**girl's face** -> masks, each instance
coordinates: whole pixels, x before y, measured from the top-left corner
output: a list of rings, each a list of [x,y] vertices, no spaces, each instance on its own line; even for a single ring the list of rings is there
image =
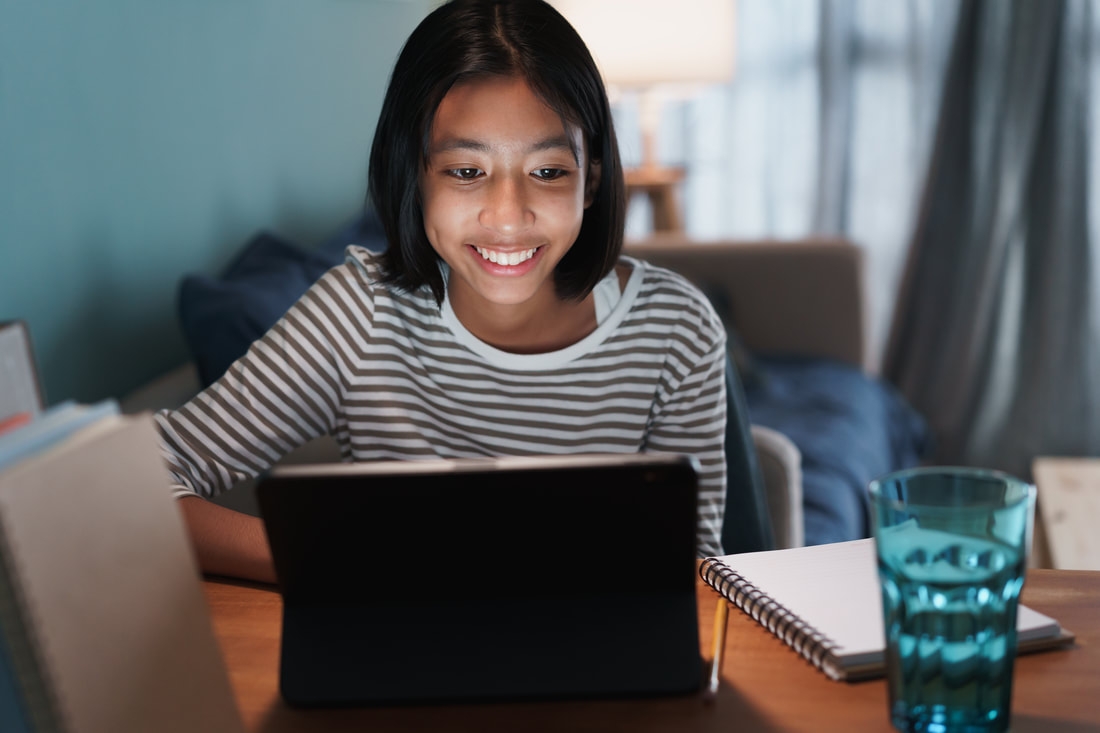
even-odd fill
[[[450,266],[449,297],[457,315],[465,322],[459,306],[483,319],[488,313],[554,312],[557,302],[553,279],[553,270],[578,237],[585,208],[591,202],[586,195],[589,172],[581,131],[573,126],[565,127],[560,117],[537,97],[522,78],[504,77],[478,80],[454,86],[439,104],[431,130],[428,163],[420,181],[426,234],[436,252]]]

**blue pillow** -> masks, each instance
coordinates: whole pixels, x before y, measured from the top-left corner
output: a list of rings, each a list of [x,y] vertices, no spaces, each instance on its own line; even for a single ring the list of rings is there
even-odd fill
[[[319,254],[304,251],[267,232],[260,232],[252,238],[220,277],[193,274],[184,277],[179,288],[178,309],[183,332],[204,387],[219,378],[234,361],[246,352],[250,344],[264,334],[315,281],[334,263]]]
[[[852,366],[826,359],[762,356],[757,360],[768,379],[745,389],[751,422],[776,429],[792,440],[802,453],[803,502],[806,545],[840,542],[870,536],[870,511],[867,487],[870,480],[888,472],[918,465],[931,449],[932,434],[923,417],[907,403],[891,385]]]
[[[375,251],[385,249],[386,242],[379,219],[369,209],[320,244],[315,251],[304,250],[268,232],[260,232],[247,242],[243,249],[219,277],[194,274],[183,277],[179,290],[178,307],[183,333],[204,388],[216,380],[302,296],[314,282],[330,268],[343,262],[345,248],[351,244],[359,244]]]

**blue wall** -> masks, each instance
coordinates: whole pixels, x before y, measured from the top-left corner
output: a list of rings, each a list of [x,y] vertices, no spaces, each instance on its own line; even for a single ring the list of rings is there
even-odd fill
[[[407,34],[434,3],[427,0],[198,0],[166,3],[143,0],[0,0],[0,320],[19,317],[28,320],[50,403],[71,397],[85,401],[120,395],[188,357],[174,311],[179,278],[189,271],[216,272],[253,233],[264,227],[311,247],[353,215],[364,198],[369,143],[392,63]]]

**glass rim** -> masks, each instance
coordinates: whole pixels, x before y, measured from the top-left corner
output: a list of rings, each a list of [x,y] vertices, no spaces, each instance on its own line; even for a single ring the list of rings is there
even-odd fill
[[[1024,503],[1035,501],[1037,491],[1034,484],[1007,472],[999,470],[975,467],[946,465],[944,466],[923,466],[895,471],[877,477],[869,482],[868,487],[871,500],[898,510],[908,510],[917,509],[927,512],[979,513],[989,511],[991,507],[998,510],[1010,509]],[[1007,484],[1017,485],[1023,488],[1022,494],[1013,500],[997,504],[985,503],[968,506],[952,506],[904,501],[885,496],[881,489],[888,484],[906,480],[916,476],[930,476],[938,474],[952,474],[967,477],[975,477],[979,476],[1003,481]]]

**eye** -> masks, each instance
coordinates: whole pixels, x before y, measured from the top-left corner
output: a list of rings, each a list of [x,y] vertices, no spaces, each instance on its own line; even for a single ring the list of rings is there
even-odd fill
[[[558,168],[547,167],[537,169],[532,172],[532,175],[541,180],[547,181],[551,181],[568,175],[568,171]]]
[[[465,167],[461,168],[451,169],[445,172],[449,175],[457,179],[466,181],[476,179],[482,172],[479,168]]]

